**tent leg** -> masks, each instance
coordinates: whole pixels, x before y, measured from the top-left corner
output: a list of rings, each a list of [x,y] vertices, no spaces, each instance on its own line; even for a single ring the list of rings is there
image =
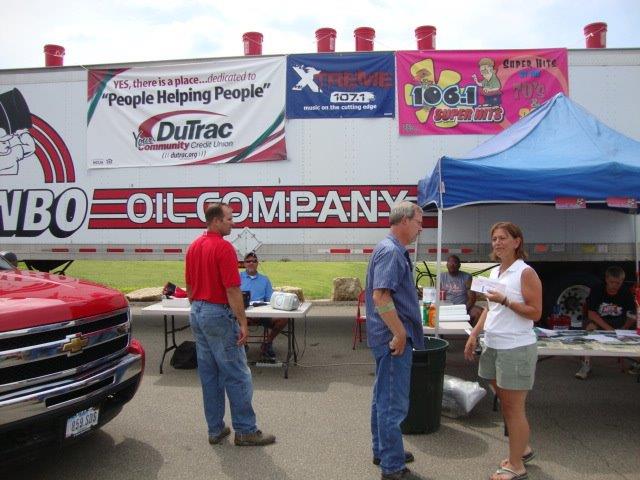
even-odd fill
[[[435,272],[436,274],[436,313],[437,311],[435,326],[435,336],[439,339],[439,323],[440,291],[440,278],[442,254],[443,211],[443,208],[438,208],[438,216],[437,239],[436,266]]]
[[[635,268],[636,282],[636,286],[640,285],[640,263],[639,257],[640,257],[639,253],[638,224],[639,218],[638,220],[637,209],[632,209],[631,213],[633,216],[634,236],[635,258]]]

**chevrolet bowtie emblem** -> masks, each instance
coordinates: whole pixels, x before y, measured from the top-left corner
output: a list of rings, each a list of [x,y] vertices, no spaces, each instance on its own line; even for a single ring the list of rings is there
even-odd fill
[[[80,335],[74,337],[62,346],[62,352],[66,352],[71,355],[76,354],[82,351],[84,347],[88,344],[88,339],[84,338],[81,333]]]

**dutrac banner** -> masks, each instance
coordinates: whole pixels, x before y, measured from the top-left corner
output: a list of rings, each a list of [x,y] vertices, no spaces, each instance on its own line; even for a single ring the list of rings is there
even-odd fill
[[[363,53],[341,54],[288,55],[287,60],[287,118],[344,118],[367,117],[394,117],[395,113],[394,97],[395,83],[393,53]]]
[[[404,51],[396,53],[398,91],[399,133],[403,135],[475,134],[494,134],[503,130],[559,92],[568,93],[567,49],[538,49],[534,50],[461,51]]]
[[[285,57],[226,59],[200,63],[167,66],[137,67],[113,70],[88,70],[87,158],[89,168],[108,168],[250,162],[258,162],[285,159],[284,115]]]

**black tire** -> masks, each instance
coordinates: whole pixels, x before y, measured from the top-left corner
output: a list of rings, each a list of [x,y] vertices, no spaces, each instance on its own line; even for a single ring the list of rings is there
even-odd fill
[[[585,272],[571,272],[564,274],[555,274],[549,275],[543,283],[543,313],[541,323],[546,326],[548,317],[553,313],[554,306],[560,305],[560,314],[566,314],[572,317],[572,324],[581,324],[585,320],[584,315],[587,311],[584,307],[586,298],[592,288],[602,285],[601,280],[593,274]]]

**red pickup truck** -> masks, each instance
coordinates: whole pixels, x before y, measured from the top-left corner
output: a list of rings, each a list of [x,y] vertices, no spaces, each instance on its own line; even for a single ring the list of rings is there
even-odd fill
[[[131,337],[131,322],[128,302],[120,292],[86,281],[49,273],[18,270],[0,254],[0,464],[17,460],[44,448],[65,443],[103,425],[118,414],[125,403],[132,399],[142,379],[146,354],[140,343]]]

